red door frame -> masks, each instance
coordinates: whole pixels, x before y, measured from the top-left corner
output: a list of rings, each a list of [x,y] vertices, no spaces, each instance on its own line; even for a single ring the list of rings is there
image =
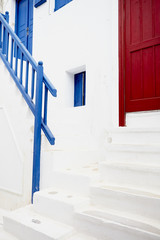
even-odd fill
[[[125,49],[124,45],[125,27],[124,28],[125,21],[124,23],[125,19],[124,14],[125,14],[124,7],[124,0],[119,0],[119,126],[125,126],[126,124],[125,119],[126,121],[125,114],[126,116],[125,111]]]

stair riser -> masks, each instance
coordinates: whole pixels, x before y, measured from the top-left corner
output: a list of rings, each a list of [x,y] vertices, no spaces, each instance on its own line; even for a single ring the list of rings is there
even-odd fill
[[[54,186],[57,189],[63,189],[66,191],[71,192],[69,193],[79,194],[84,196],[88,196],[89,195],[89,191],[90,181],[89,177],[85,176],[75,175],[58,172],[53,172],[52,178],[50,180],[50,187]]]
[[[5,217],[4,220],[4,230],[12,234],[16,237],[21,240],[36,240],[34,239],[43,240],[54,240],[54,239],[41,233],[38,231],[36,231],[22,224],[11,219]]]
[[[147,232],[138,230],[135,228],[127,227],[123,225],[119,224],[115,222],[106,222],[99,220],[98,221],[95,219],[91,217],[85,216],[80,214],[76,214],[74,223],[77,230],[86,233],[88,233],[98,239],[105,240],[110,239],[115,240],[119,239],[126,240],[143,240],[141,239],[150,240],[160,240],[160,236],[155,235]]]
[[[145,170],[144,171],[140,169],[130,169],[123,167],[113,166],[107,165],[107,166],[102,164],[100,167],[101,176],[102,180],[107,184],[105,185],[122,186],[128,188],[133,188],[150,192],[157,194],[159,194],[160,184],[160,176],[159,172],[153,172]]]
[[[160,153],[156,153],[152,152],[153,153],[148,152],[148,153],[143,152],[125,151],[107,151],[106,154],[106,161],[118,162],[122,162],[131,163],[131,162],[141,164],[139,163],[146,164],[160,165]]]
[[[57,201],[50,199],[42,198],[44,197],[35,196],[34,199],[34,203],[33,207],[36,212],[43,215],[51,218],[57,221],[68,224],[72,225],[73,223],[73,218],[74,210],[73,206],[69,205],[70,204],[65,204],[59,201]]]
[[[135,215],[140,215],[143,217],[149,218],[158,221],[160,221],[160,199],[146,197],[137,195],[133,195],[128,193],[118,192],[106,189],[95,188],[91,188],[91,204],[101,206],[107,209],[111,209]]]
[[[111,140],[112,138],[112,143],[118,144],[116,143],[127,144],[160,144],[160,131],[150,132],[132,132],[134,131],[130,132],[124,133],[126,132],[120,133],[111,133],[110,135]]]

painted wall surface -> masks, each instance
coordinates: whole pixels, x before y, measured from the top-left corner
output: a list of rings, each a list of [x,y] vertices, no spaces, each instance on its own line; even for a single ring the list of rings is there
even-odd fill
[[[57,89],[58,93],[58,97],[49,101],[49,115],[48,122],[56,138],[56,146],[50,147],[43,138],[42,166],[41,175],[41,187],[51,186],[52,182],[52,173],[51,169],[54,169],[57,162],[60,167],[68,165],[68,166],[78,164],[82,160],[75,156],[82,156],[78,151],[86,151],[86,157],[82,157],[87,160],[94,154],[89,151],[92,150],[103,151],[105,137],[107,127],[114,127],[118,125],[118,66],[118,0],[110,1],[102,0],[99,2],[91,0],[74,0],[54,13],[54,1],[50,0],[34,10],[33,50],[33,54],[37,60],[43,60],[44,64],[44,70]],[[86,106],[73,108],[74,102],[74,74],[82,71],[86,71]],[[77,151],[76,154],[70,154],[71,149]],[[88,143],[84,144],[86,138]],[[90,149],[87,153],[86,148]],[[93,155],[98,155],[97,152]],[[67,145],[68,151],[66,149]]]
[[[24,100],[14,82],[3,63],[0,59],[0,82],[1,86],[0,91],[0,208],[10,209],[14,209],[25,205],[30,203],[31,197],[32,174],[33,144],[33,117]]]
[[[1,8],[1,12],[5,14],[6,11],[8,11],[10,16],[9,19],[10,25],[14,30],[15,26],[15,2],[17,1],[13,0],[1,0],[0,4]]]
[[[22,194],[23,182],[23,164],[22,157],[17,146],[16,145],[16,140],[12,131],[12,126],[8,118],[7,113],[4,107],[0,107],[0,117],[1,121],[0,128],[0,147],[1,145],[0,157],[1,161],[0,162],[0,187],[5,190],[17,193],[18,194]]]
[[[54,13],[54,1],[49,1],[34,10],[34,31],[33,54],[37,60],[42,59],[44,62],[44,67],[47,74],[58,90],[58,99],[53,108],[54,118],[51,122],[59,121],[63,122],[77,121],[85,124],[89,123],[90,130],[96,135],[103,131],[105,126],[116,126],[118,121],[117,111],[118,91],[118,70],[117,66],[118,62],[118,33],[117,29],[118,13],[118,0],[111,1],[101,0],[97,5],[97,1],[85,0],[74,0]],[[77,108],[73,108],[74,95],[73,82],[73,76],[75,73],[86,70],[86,106]]]

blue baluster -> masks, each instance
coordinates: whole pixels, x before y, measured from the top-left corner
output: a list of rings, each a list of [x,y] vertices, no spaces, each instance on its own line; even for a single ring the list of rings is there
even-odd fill
[[[31,89],[31,97],[32,101],[34,97],[34,89],[35,75],[35,71],[33,67],[32,69],[32,76]]]
[[[20,82],[22,85],[23,72],[23,53],[21,53],[21,64],[20,68],[21,66],[20,71]]]
[[[25,92],[28,93],[28,73],[29,67],[29,63],[30,62],[26,61],[26,81],[25,88]]]
[[[0,48],[2,48],[2,23],[0,21]]]
[[[29,67],[29,61],[26,61],[26,75],[25,88],[25,92],[28,93],[28,81]]]
[[[17,73],[18,61],[18,47],[19,46],[15,45],[15,74],[17,77]]]
[[[13,51],[14,41],[12,37],[11,42],[11,49],[10,62],[10,66],[12,69],[13,65]]]
[[[6,30],[4,26],[3,27],[3,36],[2,49],[2,53],[5,54],[6,52]]]
[[[8,62],[8,56],[9,42],[9,34],[6,29],[6,59]]]
[[[47,124],[47,110],[48,96],[48,89],[45,85],[45,89],[44,102],[44,124],[48,125]]]

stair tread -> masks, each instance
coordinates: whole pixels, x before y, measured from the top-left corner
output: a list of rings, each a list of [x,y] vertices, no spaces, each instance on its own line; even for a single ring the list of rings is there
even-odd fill
[[[154,153],[160,153],[160,143],[158,144],[142,144],[126,143],[109,143],[111,144],[107,144],[106,149],[107,147],[107,150],[112,152],[113,151],[119,151],[124,152],[122,151],[129,152],[134,152],[149,153],[149,152]]]
[[[64,169],[56,170],[54,171],[56,172],[68,174],[78,175],[91,176],[95,176],[99,174],[98,169],[99,171],[98,166],[98,162],[94,163],[87,164],[81,167],[68,168]]]
[[[102,208],[95,206],[93,206],[89,205],[91,206],[82,211],[78,211],[75,213],[79,216],[82,216],[88,219],[88,220],[96,222],[97,224],[108,223],[112,224],[112,223],[125,226],[128,227],[139,229],[143,231],[150,232],[157,235],[160,235],[160,227],[159,222],[144,218],[144,217],[126,213],[123,213],[120,211],[110,209]]]
[[[119,186],[115,186],[107,185],[104,183],[104,184],[101,182],[97,184],[92,186],[92,188],[98,188],[106,190],[119,192],[128,194],[132,195],[141,196],[148,198],[153,198],[160,199],[160,195],[158,194],[157,194],[150,192],[144,191],[137,189],[131,188],[127,188]]]
[[[57,222],[49,218],[43,216],[33,211],[32,205],[28,205],[30,206],[16,210],[5,216],[6,219],[10,219],[23,225],[35,231],[37,231],[49,237],[54,239],[58,239],[64,236],[71,236],[72,233],[73,235],[73,228],[69,226],[59,222]],[[4,225],[5,227],[5,222]]]

